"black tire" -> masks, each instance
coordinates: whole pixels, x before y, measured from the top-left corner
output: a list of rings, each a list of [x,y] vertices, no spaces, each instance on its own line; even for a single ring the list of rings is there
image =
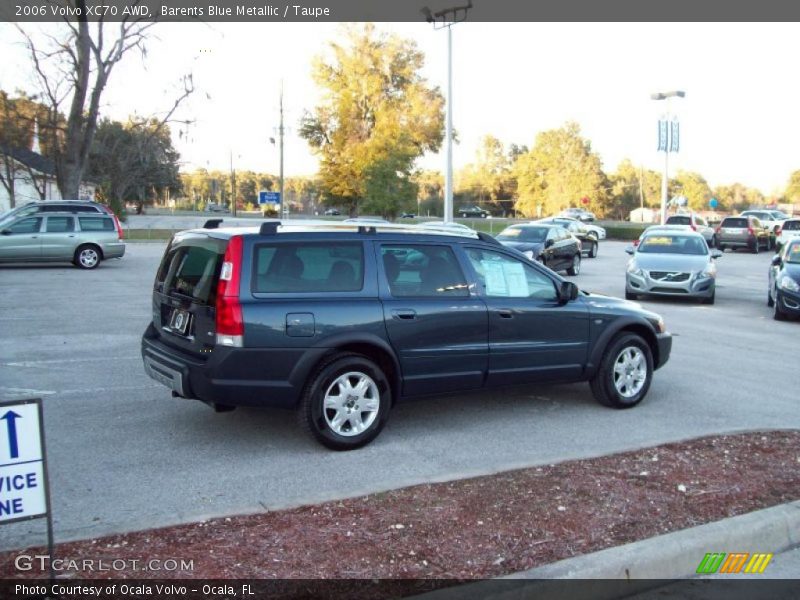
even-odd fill
[[[298,407],[298,419],[302,428],[323,445],[334,450],[351,450],[362,447],[375,439],[387,422],[391,405],[391,387],[384,373],[378,365],[363,355],[352,353],[338,353],[320,364],[309,379],[303,392]],[[363,432],[354,434],[340,433],[331,428],[331,412],[337,409],[324,409],[324,402],[327,394],[337,385],[337,380],[352,372],[353,378],[364,376],[376,385],[370,399],[374,400],[377,392],[377,413]],[[364,413],[370,412],[352,410],[352,414],[362,420]],[[351,431],[355,424],[346,415],[344,420]],[[353,396],[352,402],[358,402],[357,398]],[[369,401],[363,397],[361,401]],[[348,408],[347,415],[351,414]]]
[[[718,248],[720,251],[724,253],[727,248],[725,245],[718,244]]]
[[[102,251],[98,246],[91,244],[85,244],[78,247],[75,252],[73,259],[73,264],[79,268],[87,270],[97,268],[102,260]]]
[[[711,296],[706,298],[702,298],[701,302],[704,304],[709,305],[714,305],[715,303],[715,290],[714,290],[711,295]]]
[[[605,351],[597,371],[590,381],[591,390],[596,400],[601,404],[612,408],[623,409],[630,408],[637,405],[646,395],[652,382],[653,372],[653,364],[652,353],[647,343],[638,335],[633,333],[621,332],[611,340]],[[642,355],[645,363],[646,374],[641,386],[635,393],[628,397],[620,393],[615,382],[615,365],[624,353],[632,349]]]
[[[769,307],[773,307],[774,303],[771,292],[768,290],[767,302],[767,306]]]
[[[581,257],[580,253],[576,253],[573,257],[572,265],[566,270],[567,274],[571,276],[575,276],[579,275],[581,266]]]
[[[712,235],[712,237],[709,246],[712,249],[716,248],[718,245],[717,237],[716,235]]]
[[[756,237],[755,240],[753,251],[754,254],[758,254],[760,251],[760,243],[758,237]]]
[[[633,293],[626,291],[625,294],[625,299],[628,300],[638,300],[638,294]]]
[[[598,254],[599,246],[597,241],[593,240],[591,244],[590,249],[588,255],[589,258],[596,258]]]
[[[465,213],[460,213],[462,218],[467,218],[467,214]]]
[[[780,299],[776,290],[775,299],[773,303],[773,319],[777,321],[783,321],[787,320],[787,315],[780,306]]]

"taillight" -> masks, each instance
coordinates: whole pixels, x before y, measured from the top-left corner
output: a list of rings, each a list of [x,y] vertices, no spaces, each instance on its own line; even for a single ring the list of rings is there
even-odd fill
[[[782,231],[780,227],[777,227],[775,230],[775,237],[780,236]]]
[[[123,240],[124,238],[123,230],[121,226],[121,224],[117,216],[117,215],[112,213],[113,219],[114,217],[115,227],[117,231],[119,240]]]
[[[748,234],[751,236],[755,236],[755,232],[753,228],[752,227],[748,227]]]
[[[690,226],[692,230],[693,231],[697,231],[697,230],[696,226],[692,224],[691,226],[690,224]]]
[[[243,331],[244,333],[242,310],[239,296],[242,256],[242,236],[233,236],[229,241],[223,258],[217,290],[216,303],[216,340],[219,345],[241,347],[243,344]]]

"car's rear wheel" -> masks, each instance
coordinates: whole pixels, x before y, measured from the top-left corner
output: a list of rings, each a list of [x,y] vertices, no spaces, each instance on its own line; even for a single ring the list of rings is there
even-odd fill
[[[590,384],[595,399],[602,405],[619,409],[630,408],[638,404],[646,395],[651,384],[654,369],[653,364],[652,353],[647,343],[639,335],[624,332],[619,334],[611,341],[604,354],[599,367]]]
[[[571,276],[575,276],[579,275],[581,267],[581,257],[579,252],[573,256],[572,264],[567,270],[567,274]]]
[[[84,245],[79,247],[76,251],[72,262],[78,267],[82,269],[93,269],[98,266],[102,258],[101,251],[99,247],[92,245]]]
[[[713,234],[710,243],[710,248],[716,248],[718,245],[717,236]]]
[[[365,356],[349,353],[340,353],[320,365],[309,380],[303,393],[298,410],[298,417],[301,424],[315,439],[327,447],[336,450],[349,450],[361,447],[372,441],[380,432],[387,420],[391,401],[391,388],[381,368]]]
[[[588,254],[589,258],[596,258],[598,254],[598,250],[599,246],[597,241],[592,240]]]
[[[756,254],[758,254],[760,250],[760,242],[758,238],[756,236],[753,249],[753,253]]]

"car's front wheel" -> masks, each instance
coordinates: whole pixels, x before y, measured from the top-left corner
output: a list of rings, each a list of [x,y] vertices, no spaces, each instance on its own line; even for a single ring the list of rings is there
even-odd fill
[[[73,263],[78,267],[82,269],[93,269],[98,266],[102,258],[100,249],[96,246],[92,245],[83,245],[76,250],[73,260]]]
[[[567,270],[567,275],[574,276],[579,275],[581,267],[581,258],[580,253],[574,255],[571,266]]]
[[[623,332],[613,339],[607,348],[598,369],[590,383],[594,397],[602,405],[620,409],[630,408],[638,404],[646,395],[651,383],[654,369],[653,364],[652,353],[647,343],[639,335]]]
[[[319,367],[309,379],[298,407],[298,416],[301,424],[317,441],[334,450],[349,450],[361,447],[372,441],[380,432],[387,420],[391,401],[391,388],[381,368],[365,356],[349,353],[342,353],[334,356]]]
[[[592,240],[590,246],[588,254],[589,259],[590,258],[596,258],[598,254],[598,248],[599,246],[597,241]]]

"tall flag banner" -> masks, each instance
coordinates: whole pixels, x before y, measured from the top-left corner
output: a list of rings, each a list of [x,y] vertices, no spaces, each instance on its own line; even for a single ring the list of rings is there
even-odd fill
[[[668,141],[668,122],[665,120],[659,120],[658,135],[658,151],[667,151]]]
[[[679,123],[677,120],[673,120],[670,125],[671,132],[670,139],[670,144],[669,151],[675,153],[679,152],[680,137],[679,128]]]

